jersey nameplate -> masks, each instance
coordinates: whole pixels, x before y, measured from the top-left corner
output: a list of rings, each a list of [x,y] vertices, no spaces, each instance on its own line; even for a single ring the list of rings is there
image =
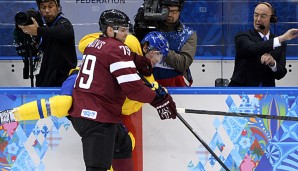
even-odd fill
[[[97,112],[95,111],[83,109],[81,113],[81,116],[84,117],[92,119],[95,119],[97,116]]]

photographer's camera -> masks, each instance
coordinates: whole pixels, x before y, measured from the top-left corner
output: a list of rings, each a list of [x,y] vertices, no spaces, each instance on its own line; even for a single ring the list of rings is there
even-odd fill
[[[41,39],[37,36],[33,36],[29,34],[24,33],[20,27],[19,29],[19,25],[21,26],[25,26],[33,24],[32,18],[34,18],[38,24],[39,26],[43,26],[43,22],[40,13],[32,8],[24,12],[17,12],[15,16],[15,20],[14,39],[14,45],[16,49],[16,51],[18,55],[23,57],[24,66],[23,71],[23,77],[24,79],[28,79],[30,75],[31,80],[32,82],[33,76],[33,71],[35,70],[35,66],[40,58],[40,51],[39,46]]]
[[[15,16],[15,23],[18,25],[28,25],[33,24],[32,19],[31,21],[31,17],[28,13],[22,12],[18,12]]]
[[[17,12],[17,14],[15,16],[15,23],[18,25],[28,25],[33,24],[31,17],[33,17],[36,21],[40,21],[40,17],[39,12],[34,10],[35,9],[30,9],[25,12],[21,12],[23,11]]]

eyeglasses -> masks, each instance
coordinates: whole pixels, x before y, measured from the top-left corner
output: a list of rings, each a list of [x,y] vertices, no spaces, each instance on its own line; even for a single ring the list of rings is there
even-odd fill
[[[262,14],[254,13],[254,17],[257,18],[260,16],[261,19],[264,19],[268,17],[268,15],[264,14]]]
[[[169,10],[169,13],[176,14],[179,12],[179,8],[178,10]]]

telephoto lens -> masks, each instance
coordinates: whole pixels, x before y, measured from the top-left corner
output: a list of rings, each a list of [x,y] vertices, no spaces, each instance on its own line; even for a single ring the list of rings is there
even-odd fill
[[[32,20],[31,19],[31,15],[28,14],[30,13],[21,12],[17,12],[17,14],[15,16],[15,23],[18,25],[28,25],[33,24]]]

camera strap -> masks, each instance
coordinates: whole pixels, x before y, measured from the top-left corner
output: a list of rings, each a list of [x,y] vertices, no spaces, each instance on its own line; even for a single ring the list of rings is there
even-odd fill
[[[34,66],[33,70],[34,68],[33,75],[38,75],[40,72],[41,65],[43,58],[43,54],[45,54],[41,51],[40,50],[35,58],[34,62]]]

